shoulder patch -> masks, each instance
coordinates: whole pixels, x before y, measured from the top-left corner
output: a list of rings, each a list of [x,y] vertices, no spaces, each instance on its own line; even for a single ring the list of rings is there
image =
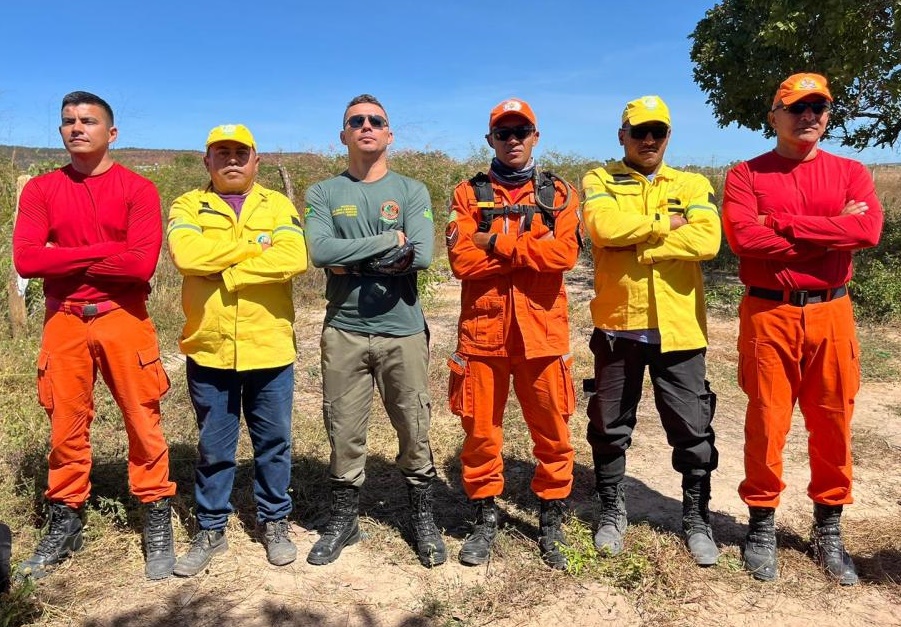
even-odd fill
[[[304,216],[305,218],[313,214],[314,212],[313,207],[310,205],[306,205],[304,211]]]
[[[433,212],[431,207],[429,207],[424,210],[423,215],[425,218],[431,221],[434,221]]]
[[[447,225],[445,232],[445,240],[447,248],[453,248],[457,242],[459,238],[459,233],[458,226],[456,221],[450,221]]]

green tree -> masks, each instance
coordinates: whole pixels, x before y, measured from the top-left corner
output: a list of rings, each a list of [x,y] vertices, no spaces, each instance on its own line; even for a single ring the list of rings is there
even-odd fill
[[[707,94],[720,127],[734,123],[772,135],[765,115],[781,80],[796,72],[816,72],[828,77],[835,104],[832,116],[832,133],[843,144],[860,150],[868,146],[893,147],[901,134],[901,0],[724,0],[709,10],[690,36],[693,41],[691,58],[695,65],[694,80]]]

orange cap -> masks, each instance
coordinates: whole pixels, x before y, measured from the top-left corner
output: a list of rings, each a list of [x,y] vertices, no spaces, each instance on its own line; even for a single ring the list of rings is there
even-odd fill
[[[827,86],[827,79],[821,75],[813,73],[799,73],[791,76],[781,83],[773,102],[773,109],[780,105],[790,105],[809,95],[819,95],[831,102],[833,98]]]
[[[506,116],[518,115],[528,120],[530,124],[537,125],[536,117],[531,107],[524,101],[512,98],[503,101],[494,107],[491,111],[489,121],[489,130],[495,127],[498,121]]]

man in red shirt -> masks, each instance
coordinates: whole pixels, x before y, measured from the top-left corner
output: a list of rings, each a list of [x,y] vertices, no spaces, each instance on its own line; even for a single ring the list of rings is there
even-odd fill
[[[147,507],[144,534],[147,578],[158,579],[170,576],[175,562],[170,501],[177,487],[169,478],[169,454],[160,423],[160,397],[169,389],[169,380],[161,364],[157,335],[146,309],[149,281],[155,270],[162,242],[162,223],[159,194],[151,182],[113,161],[108,148],[118,137],[110,104],[92,93],[77,91],[63,97],[59,132],[71,160],[68,166],[30,180],[23,190],[13,237],[13,261],[20,276],[43,278],[46,312],[38,364],[38,397],[50,418],[50,444],[47,498],[50,504],[49,530],[32,555],[19,566],[20,575],[39,578],[83,546],[81,512],[90,492],[91,450],[89,432],[94,415],[93,388],[99,371],[121,411],[129,441],[128,471],[131,491]]]
[[[739,279],[748,287],[739,309],[739,383],[749,399],[745,427],[745,477],[738,490],[750,511],[750,522],[743,553],[744,566],[759,580],[770,581],[777,576],[774,515],[782,490],[782,454],[795,402],[799,403],[809,435],[808,448],[811,477],[807,492],[814,504],[813,550],[819,564],[842,585],[854,585],[858,580],[853,562],[843,546],[839,527],[843,505],[852,503],[852,469],[850,427],[856,393],[859,387],[859,350],[847,284],[852,276],[852,251],[877,245],[884,217],[870,174],[861,163],[825,152],[817,146],[828,124],[832,98],[824,76],[802,72],[791,76],[780,85],[767,118],[777,137],[776,149],[734,167],[726,177],[723,202],[724,228],[729,244],[740,259]]]

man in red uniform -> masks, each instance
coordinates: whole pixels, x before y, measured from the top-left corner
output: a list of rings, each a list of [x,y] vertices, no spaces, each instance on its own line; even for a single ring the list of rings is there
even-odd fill
[[[497,532],[496,497],[503,492],[502,421],[512,376],[514,389],[535,446],[533,450],[538,462],[531,486],[540,501],[539,546],[544,561],[553,568],[564,569],[567,561],[558,547],[565,542],[561,527],[565,499],[571,492],[574,456],[567,423],[576,403],[570,369],[568,312],[563,273],[573,267],[578,257],[578,193],[564,180],[538,172],[531,153],[539,138],[535,114],[526,102],[512,98],[497,105],[490,114],[487,142],[496,151],[487,176],[481,174],[456,186],[446,237],[452,271],[462,282],[458,349],[448,362],[451,369],[449,398],[452,412],[460,416],[466,433],[461,454],[463,487],[475,506],[476,519],[473,531],[465,540],[458,559],[465,565],[485,564]]]
[[[859,581],[852,560],[843,547],[839,526],[843,505],[851,503],[852,470],[850,424],[859,383],[859,350],[847,284],[852,276],[852,251],[876,245],[884,218],[871,176],[863,164],[822,151],[817,144],[827,128],[832,99],[825,77],[804,72],[790,76],[778,87],[768,119],[777,136],[775,150],[735,166],[727,175],[724,192],[724,230],[731,247],[740,259],[740,280],[748,287],[739,309],[739,383],[749,399],[745,425],[745,478],[739,486],[740,496],[749,507],[750,522],[743,553],[744,566],[759,580],[772,581],[777,575],[774,513],[785,485],[782,479],[782,453],[795,402],[799,403],[809,435],[808,444],[811,477],[807,492],[814,504],[813,550],[819,564],[842,585],[852,585]]]
[[[38,578],[83,546],[81,512],[90,492],[91,450],[89,432],[94,415],[93,388],[99,371],[122,413],[129,442],[128,468],[131,492],[147,506],[144,534],[147,577],[156,580],[170,576],[175,560],[172,533],[170,498],[177,488],[169,478],[169,452],[160,424],[160,399],[170,386],[161,362],[156,332],[145,307],[163,239],[159,194],[151,182],[113,161],[108,148],[118,137],[110,104],[92,93],[77,91],[63,97],[59,132],[72,161],[68,166],[30,180],[23,190],[13,237],[14,264],[21,277],[43,277],[46,311],[41,349],[38,358],[38,396],[51,421],[48,485],[45,495],[50,504],[49,530],[31,557],[19,565],[20,574]]]

